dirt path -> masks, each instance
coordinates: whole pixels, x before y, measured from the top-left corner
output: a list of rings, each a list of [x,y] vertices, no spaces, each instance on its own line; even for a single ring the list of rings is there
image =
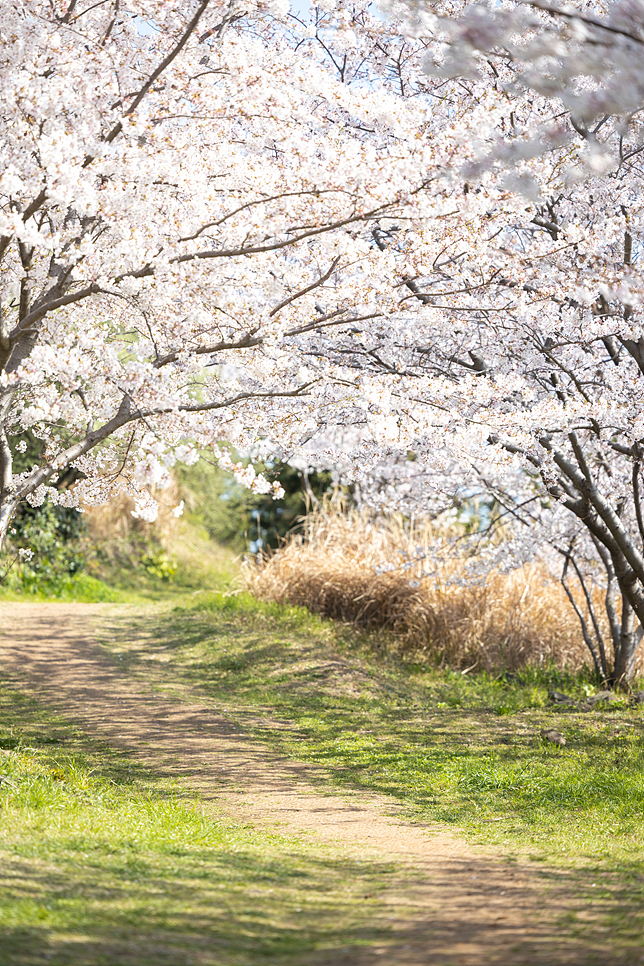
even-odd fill
[[[385,962],[389,966],[543,966],[602,964],[636,966],[644,961],[637,953],[619,954],[606,948],[594,927],[580,940],[565,935],[557,924],[570,912],[591,926],[593,914],[565,896],[565,873],[553,873],[547,890],[530,864],[507,864],[490,850],[473,849],[455,836],[396,819],[392,800],[359,794],[323,794],[318,775],[310,766],[286,760],[244,738],[237,727],[211,707],[180,702],[143,689],[140,682],[132,682],[96,642],[94,625],[108,616],[114,605],[10,604],[1,606],[0,670],[26,685],[48,706],[75,720],[88,732],[126,749],[158,773],[175,777],[221,809],[254,823],[271,826],[283,833],[306,834],[353,854],[397,861],[401,869],[384,896],[396,941],[385,949],[355,950],[333,958],[334,965],[359,966]]]

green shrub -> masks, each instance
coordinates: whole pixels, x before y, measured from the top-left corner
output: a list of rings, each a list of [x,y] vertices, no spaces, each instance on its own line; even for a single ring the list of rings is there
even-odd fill
[[[20,548],[30,550],[33,556],[18,558],[13,579],[22,589],[30,593],[58,596],[70,579],[82,573],[86,565],[87,541],[87,529],[83,514],[74,508],[55,506],[47,500],[41,507],[33,507],[25,503],[19,507],[10,532],[10,558]]]
[[[161,548],[151,548],[148,552],[144,553],[141,558],[141,563],[146,572],[153,577],[168,582],[176,575],[176,564],[171,560],[166,551]]]

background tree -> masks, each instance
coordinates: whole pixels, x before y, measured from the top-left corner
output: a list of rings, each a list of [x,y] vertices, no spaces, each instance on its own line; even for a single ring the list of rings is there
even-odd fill
[[[254,466],[273,482],[277,482],[285,494],[276,500],[274,493],[253,493],[217,466],[202,459],[197,465],[188,468],[178,467],[178,476],[182,494],[189,510],[198,512],[199,517],[210,538],[239,552],[249,549],[253,552],[277,548],[285,536],[299,526],[309,509],[323,500],[333,487],[332,473],[311,471],[306,464],[298,468],[285,464],[254,460]]]

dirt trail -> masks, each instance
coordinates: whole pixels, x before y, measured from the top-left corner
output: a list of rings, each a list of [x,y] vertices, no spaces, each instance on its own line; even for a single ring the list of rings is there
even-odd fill
[[[113,610],[113,605],[9,604],[0,606],[0,671],[25,684],[48,706],[75,720],[88,732],[126,749],[158,773],[175,777],[215,805],[243,820],[276,828],[283,833],[303,833],[365,858],[394,859],[402,868],[383,896],[396,942],[387,948],[357,949],[332,957],[335,965],[360,966],[386,962],[387,966],[529,966],[644,964],[644,957],[632,951],[621,955],[603,945],[590,912],[565,896],[565,874],[553,873],[547,890],[530,864],[508,864],[490,850],[474,849],[452,835],[396,819],[391,800],[363,794],[324,794],[319,775],[310,766],[286,760],[244,738],[239,729],[211,706],[181,702],[145,690],[141,683],[131,681],[97,643],[93,627]],[[566,936],[557,924],[568,912],[588,921],[588,933],[582,940]],[[314,957],[311,966],[328,962]]]

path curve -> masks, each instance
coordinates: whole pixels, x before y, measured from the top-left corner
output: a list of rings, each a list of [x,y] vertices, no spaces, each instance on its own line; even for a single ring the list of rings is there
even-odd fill
[[[556,874],[547,893],[530,864],[509,864],[491,850],[475,849],[451,834],[399,820],[391,799],[360,793],[322,793],[318,775],[310,765],[290,761],[246,738],[231,721],[203,702],[192,704],[155,694],[130,679],[96,641],[95,626],[114,612],[114,605],[6,603],[0,606],[0,673],[29,688],[44,704],[74,720],[87,732],[125,749],[157,773],[175,777],[206,800],[241,820],[272,827],[283,833],[307,834],[363,858],[396,860],[403,869],[382,896],[397,943],[385,949],[353,950],[332,961],[339,966],[365,966],[386,962],[388,966],[610,966],[644,964],[644,958],[623,958],[599,944],[563,935],[556,924],[569,911],[583,920],[586,911],[565,896],[565,873]]]

